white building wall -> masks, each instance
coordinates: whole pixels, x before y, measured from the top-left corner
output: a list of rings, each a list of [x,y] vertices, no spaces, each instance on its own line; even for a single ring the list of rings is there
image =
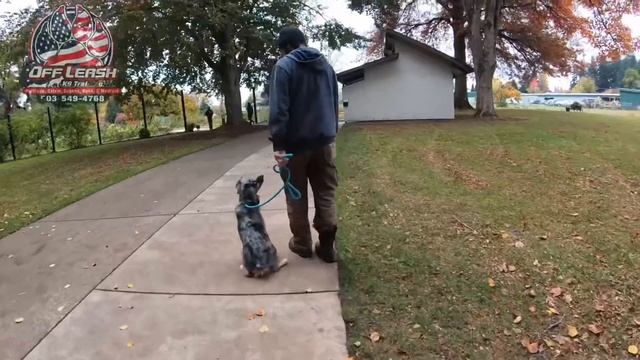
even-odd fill
[[[345,110],[345,121],[394,120],[437,119],[454,119],[454,101],[453,96],[454,86],[452,68],[445,62],[425,55],[416,50],[401,43],[396,43],[396,50],[399,54],[399,59],[366,69],[364,80],[343,87],[343,100],[348,101],[348,106]]]

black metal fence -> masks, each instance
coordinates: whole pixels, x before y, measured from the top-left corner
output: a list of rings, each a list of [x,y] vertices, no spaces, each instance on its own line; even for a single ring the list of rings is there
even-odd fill
[[[75,104],[71,105],[45,103],[35,101],[30,109],[16,109],[0,121],[0,162],[19,159],[54,152],[83,147],[170,134],[211,129],[202,104],[195,103],[193,98],[186,98],[183,93],[178,93],[173,101],[159,105],[153,102],[157,100],[151,97],[145,101],[144,95],[139,96],[139,102],[115,113],[109,107],[110,103]],[[212,129],[222,125],[224,115],[218,111],[212,118]]]

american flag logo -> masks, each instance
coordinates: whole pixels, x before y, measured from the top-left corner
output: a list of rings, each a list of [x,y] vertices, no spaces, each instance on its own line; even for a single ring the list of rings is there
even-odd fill
[[[35,65],[52,66],[59,66],[72,65],[85,67],[100,66],[112,66],[113,52],[113,47],[111,34],[101,20],[81,5],[69,6],[59,6],[59,7],[41,21],[36,28],[32,36],[30,58]]]

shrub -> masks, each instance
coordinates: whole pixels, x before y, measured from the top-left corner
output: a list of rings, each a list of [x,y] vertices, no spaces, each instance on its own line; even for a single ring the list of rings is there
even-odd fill
[[[39,106],[35,106],[31,111],[22,110],[16,111],[12,117],[12,125],[17,157],[22,157],[27,154],[30,155],[37,155],[50,149],[50,137],[48,125],[46,118],[46,108]]]
[[[138,131],[139,137],[140,139],[144,139],[152,137],[150,131],[146,128],[142,127],[144,128],[140,128],[139,133]]]
[[[70,148],[79,148],[86,145],[92,125],[92,113],[86,105],[73,105],[73,106],[59,110],[54,117],[55,136],[62,138],[63,143]]]
[[[105,140],[109,142],[113,142],[136,138],[138,134],[138,127],[128,124],[112,124],[107,127],[105,134]]]
[[[171,132],[175,126],[174,124],[178,123],[178,117],[174,115],[167,116],[155,116],[148,126],[148,128],[153,136],[166,134]]]

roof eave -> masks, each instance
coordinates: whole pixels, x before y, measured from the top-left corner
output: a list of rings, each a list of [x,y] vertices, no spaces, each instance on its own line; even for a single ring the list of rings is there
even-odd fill
[[[363,71],[369,68],[386,63],[392,61],[399,59],[399,54],[393,54],[388,56],[372,61],[351,69],[346,70],[336,74],[338,81],[344,84],[344,79],[350,75],[354,74],[360,71]]]
[[[423,51],[427,52],[431,55],[436,57],[448,63],[452,67],[460,71],[465,75],[474,72],[473,67],[450,56],[430,46],[412,38],[393,30],[386,30],[384,35],[386,43],[389,37],[390,38],[401,41],[411,46]]]

